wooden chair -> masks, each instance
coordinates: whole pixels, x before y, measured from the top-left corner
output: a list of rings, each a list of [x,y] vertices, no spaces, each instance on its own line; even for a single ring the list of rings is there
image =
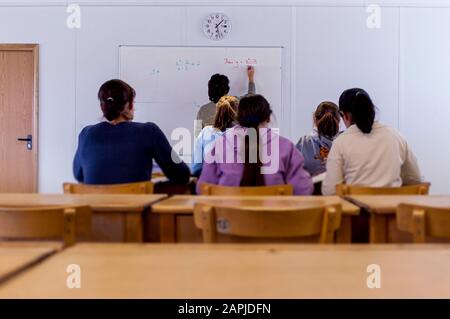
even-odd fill
[[[44,207],[34,208],[14,207],[0,208],[0,239],[11,240],[53,240],[62,238],[65,247],[73,245],[76,240],[76,235],[90,232],[91,210],[89,206],[82,206],[78,207]],[[77,213],[83,214],[83,218],[78,218]]]
[[[215,243],[219,234],[242,237],[261,238],[265,238],[269,239],[280,238],[286,239],[319,235],[319,243],[330,243],[334,241],[334,237],[336,230],[340,227],[341,219],[341,205],[325,206],[318,206],[310,208],[246,208],[222,206],[212,206],[207,204],[197,203],[194,208],[194,218],[196,227],[202,230],[203,238],[204,243]]]
[[[415,243],[425,243],[427,237],[446,239],[450,239],[450,208],[439,208],[410,204],[400,204],[397,209],[397,225],[398,229],[412,234]]]
[[[420,184],[400,187],[366,187],[354,185],[350,185],[342,184],[336,185],[336,191],[337,195],[343,196],[358,195],[426,195],[429,193],[430,185],[429,183]]]
[[[63,185],[64,193],[67,194],[152,194],[154,190],[154,184],[151,182],[140,182],[138,183],[121,184],[101,185],[93,185],[70,183],[64,183]]]
[[[292,185],[261,186],[255,187],[235,187],[216,185],[211,184],[203,183],[200,188],[200,195],[208,195],[231,196],[270,196],[283,195],[288,196],[293,195],[293,189]]]

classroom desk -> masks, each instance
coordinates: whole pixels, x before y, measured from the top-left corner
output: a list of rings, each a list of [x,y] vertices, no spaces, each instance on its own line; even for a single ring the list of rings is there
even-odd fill
[[[351,242],[351,216],[357,216],[360,211],[358,207],[336,196],[267,196],[263,197],[259,196],[188,196],[182,195],[178,196],[174,196],[159,202],[152,206],[152,214],[158,214],[160,221],[160,241],[165,243],[176,242],[202,242],[201,230],[196,229],[193,218],[194,205],[198,202],[213,204],[221,204],[232,205],[242,207],[249,206],[268,207],[266,206],[303,207],[318,204],[342,204],[343,211],[341,227],[337,234],[337,242],[342,243],[347,243]]]
[[[353,195],[347,196],[345,198],[370,213],[370,243],[377,243],[400,242],[412,242],[412,236],[406,233],[397,230],[396,223],[396,210],[398,205],[402,203],[415,204],[436,207],[446,207],[450,208],[450,196],[437,196],[415,195]]]
[[[264,245],[255,244],[241,245],[218,244],[214,245],[182,244],[178,245],[162,244],[79,244],[56,255],[0,286],[0,298],[170,298],[183,299],[198,298],[202,299],[219,298],[391,298],[450,298],[450,245],[390,245],[386,246],[372,245]],[[68,289],[66,285],[66,267],[70,264],[78,264],[81,269],[81,289]],[[381,266],[381,289],[371,289],[367,288],[367,279],[372,274],[367,272],[367,267],[373,263]]]
[[[92,220],[92,236],[88,239],[94,241],[111,241],[142,242],[143,238],[143,223],[142,218],[143,212],[156,202],[167,197],[167,195],[160,194],[156,195],[131,195],[87,194],[80,195],[64,194],[0,194],[0,207],[11,206],[31,207],[42,206],[89,206],[93,209]]]
[[[31,266],[55,253],[62,247],[62,243],[47,242],[49,243],[25,242],[0,242],[0,284],[11,278],[19,272]]]

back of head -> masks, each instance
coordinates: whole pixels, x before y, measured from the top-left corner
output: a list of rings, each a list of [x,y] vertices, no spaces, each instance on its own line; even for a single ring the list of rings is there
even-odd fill
[[[318,132],[319,136],[323,136],[330,139],[334,139],[334,138],[339,132],[340,116],[338,107],[335,103],[326,101],[321,103],[317,108],[314,114],[314,121],[316,125]]]
[[[123,114],[126,109],[127,104],[132,104],[136,95],[135,90],[128,84],[121,80],[116,79],[105,82],[99,89],[98,96],[104,116],[108,121],[111,121],[118,118],[119,116]]]
[[[261,95],[254,94],[256,95],[249,95],[241,99],[239,103],[237,119],[240,125],[244,127],[251,128],[258,128],[260,124],[270,120],[270,116],[272,115],[272,110],[268,101]]]
[[[208,94],[211,102],[218,103],[221,97],[228,94],[230,89],[229,84],[229,79],[224,75],[218,74],[214,74],[211,78],[208,83]]]
[[[218,101],[213,127],[221,131],[224,131],[232,126],[236,119],[238,106],[239,102],[237,98],[229,95],[225,95]]]
[[[372,129],[375,119],[375,106],[372,101],[369,95],[365,90],[357,88],[353,88],[343,92],[339,100],[339,110],[344,113],[350,114],[353,122],[363,133],[367,134],[371,133]]]
[[[254,129],[256,134],[256,141],[248,136],[245,137],[245,161],[243,174],[241,180],[240,186],[265,186],[265,179],[261,172],[262,164],[260,157],[260,143],[258,130],[260,125],[265,122],[270,120],[272,112],[269,102],[261,95],[248,95],[240,100],[237,119],[240,125],[247,128]],[[250,154],[256,154],[256,163],[252,163],[250,159],[255,157]]]

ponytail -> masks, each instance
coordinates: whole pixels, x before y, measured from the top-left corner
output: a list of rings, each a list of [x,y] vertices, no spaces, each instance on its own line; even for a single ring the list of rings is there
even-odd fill
[[[337,105],[331,102],[322,102],[317,108],[314,114],[314,119],[318,132],[319,136],[323,136],[330,139],[334,139],[339,132],[340,116],[339,111]]]
[[[237,116],[237,110],[239,101],[236,97],[227,95],[222,97],[217,104],[217,108],[215,116],[214,121],[213,127],[222,132],[231,127],[235,121]]]
[[[339,102],[339,108],[341,112],[347,113],[351,115],[353,123],[365,134],[371,133],[375,119],[375,107],[368,93],[364,90],[355,88],[355,89],[346,90],[341,96]]]
[[[237,120],[241,126],[251,129],[256,133],[256,140],[247,134],[245,137],[245,154],[244,169],[240,184],[240,186],[265,186],[265,179],[261,172],[262,166],[262,162],[260,158],[260,148],[259,125],[270,119],[272,112],[270,105],[264,97],[260,95],[250,95],[241,99],[239,104]],[[252,154],[256,154],[256,163],[251,162]]]

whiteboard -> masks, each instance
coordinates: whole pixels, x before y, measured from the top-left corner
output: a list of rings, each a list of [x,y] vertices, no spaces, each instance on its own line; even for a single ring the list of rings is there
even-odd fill
[[[248,85],[246,70],[250,65],[255,67],[255,80],[257,93],[264,95],[271,104],[275,114],[275,118],[281,118],[282,110],[282,48],[278,47],[173,47],[149,46],[120,46],[119,51],[119,77],[135,88],[137,93],[135,105],[135,120],[141,122],[155,122],[164,132],[169,139],[173,130],[180,127],[189,129],[193,136],[194,123],[198,109],[209,101],[207,84],[211,76],[216,73],[225,74],[230,80],[230,94],[240,97],[247,93]]]

